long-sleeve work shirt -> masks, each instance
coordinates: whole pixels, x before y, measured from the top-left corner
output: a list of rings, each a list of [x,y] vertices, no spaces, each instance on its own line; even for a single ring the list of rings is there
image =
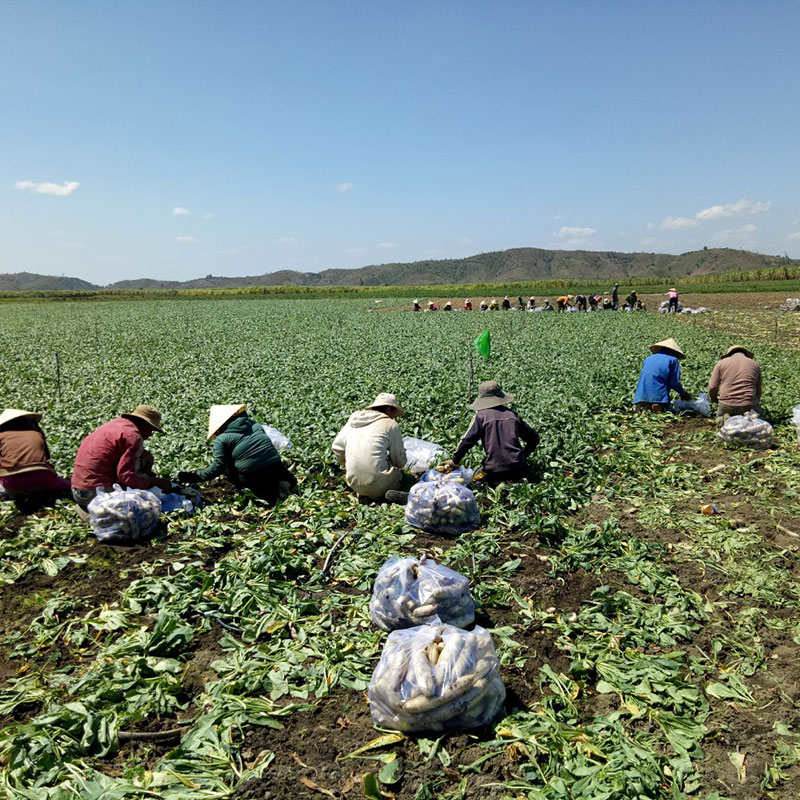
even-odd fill
[[[453,455],[453,460],[457,465],[472,447],[479,441],[483,444],[486,455],[482,466],[486,472],[514,472],[527,470],[526,456],[534,450],[540,441],[538,432],[525,423],[516,412],[505,406],[500,406],[477,412],[470,427]],[[520,444],[520,440],[525,441],[525,448]]]

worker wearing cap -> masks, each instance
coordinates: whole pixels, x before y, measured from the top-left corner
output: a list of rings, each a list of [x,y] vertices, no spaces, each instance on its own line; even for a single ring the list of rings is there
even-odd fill
[[[679,361],[686,356],[673,338],[669,339],[656,343],[649,348],[652,354],[645,359],[640,374],[635,393],[634,404],[637,410],[660,412],[670,409],[670,391],[676,391],[683,400],[692,400],[692,396],[681,386],[681,373]]]
[[[98,488],[111,492],[114,484],[119,484],[122,488],[149,489],[155,486],[165,492],[171,491],[173,483],[167,478],[157,477],[153,472],[153,455],[144,448],[144,442],[156,432],[163,433],[161,426],[161,415],[153,406],[139,405],[132,413],[124,414],[100,426],[82,440],[77,452],[72,477],[72,495],[78,507],[84,511],[95,496]]]
[[[394,496],[388,493],[401,489],[403,478],[402,468],[406,465],[407,459],[402,433],[396,421],[405,413],[394,394],[381,392],[367,408],[353,412],[332,443],[332,450],[340,466],[345,468],[347,485],[356,492],[359,498],[404,503],[407,497]],[[404,491],[397,495],[405,495]]]
[[[538,446],[540,439],[538,432],[532,428],[514,411],[507,407],[514,399],[513,395],[504,393],[498,381],[483,381],[478,388],[478,396],[470,406],[476,413],[471,425],[453,454],[452,458],[444,463],[444,468],[453,468],[459,465],[469,450],[480,441],[485,451],[485,457],[474,479],[485,481],[488,485],[495,486],[505,481],[526,480],[529,476],[527,457]]]
[[[45,437],[39,425],[41,414],[17,409],[5,409],[0,416],[0,491],[24,509],[37,507],[40,500],[50,500],[60,496],[70,497],[71,482],[58,476],[50,460],[50,454]]]
[[[720,425],[727,416],[740,415],[752,410],[760,415],[763,413],[760,403],[762,391],[762,375],[760,366],[754,359],[753,353],[742,345],[732,345],[714,366],[708,386],[709,399],[713,402],[717,402],[717,420]]]
[[[565,295],[557,298],[557,310],[560,312],[565,312],[571,305],[572,295]]]
[[[246,412],[247,404],[213,405],[210,410],[207,440],[214,440],[212,463],[204,469],[196,471],[180,471],[177,476],[180,483],[203,483],[224,474],[226,478],[238,488],[246,488],[273,506],[281,496],[287,496],[297,482],[282,460],[277,450],[261,424],[249,417]]]

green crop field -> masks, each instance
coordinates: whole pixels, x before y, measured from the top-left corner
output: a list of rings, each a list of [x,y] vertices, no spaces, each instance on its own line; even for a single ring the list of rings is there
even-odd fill
[[[731,341],[725,333],[679,318],[647,314],[417,314],[389,311],[365,297],[352,299],[217,299],[3,304],[0,308],[0,388],[4,406],[39,410],[56,466],[68,475],[80,439],[101,423],[144,402],[162,410],[165,435],[150,440],[158,468],[170,475],[211,461],[205,434],[210,404],[248,402],[251,415],[293,439],[286,459],[300,481],[298,492],[270,511],[219,480],[204,487],[209,501],[194,517],[173,518],[153,543],[129,549],[98,545],[67,502],[26,517],[0,502],[0,794],[13,800],[74,800],[329,797],[567,800],[796,798],[800,777],[800,453],[790,411],[800,400],[797,354],[763,340],[754,344],[765,378],[764,404],[775,423],[776,447],[760,453],[724,448],[711,421],[670,416],[633,416],[628,406],[648,344],[674,335],[685,351],[684,386],[702,392],[714,363]],[[472,340],[487,324],[492,333],[492,360],[474,362],[475,381],[494,378],[518,398],[515,407],[541,434],[533,482],[479,491],[482,527],[457,538],[437,537],[406,528],[398,506],[359,505],[334,464],[329,444],[350,413],[381,391],[395,391],[406,410],[402,431],[454,448],[470,421],[469,358]],[[426,553],[470,577],[478,623],[492,631],[507,692],[504,711],[490,728],[427,738],[373,729],[365,692],[386,637],[370,621],[367,607],[376,572],[390,555]],[[705,517],[699,507],[715,501],[721,513]],[[327,575],[322,565],[342,536]]]

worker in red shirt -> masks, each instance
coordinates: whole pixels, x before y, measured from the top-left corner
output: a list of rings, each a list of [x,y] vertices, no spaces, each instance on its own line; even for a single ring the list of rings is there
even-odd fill
[[[171,491],[172,485],[168,478],[160,478],[153,474],[153,455],[144,448],[144,442],[156,432],[163,433],[161,426],[161,414],[150,405],[139,405],[132,413],[124,414],[100,426],[83,439],[77,451],[72,479],[72,495],[79,509],[85,512],[88,505],[95,496],[98,488],[111,491],[114,483],[124,488],[149,489],[155,486],[165,492]]]

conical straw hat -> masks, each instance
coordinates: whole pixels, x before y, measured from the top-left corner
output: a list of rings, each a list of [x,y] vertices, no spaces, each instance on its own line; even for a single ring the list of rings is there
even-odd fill
[[[38,421],[41,417],[41,415],[35,412],[16,409],[5,409],[0,416],[0,426],[1,426],[15,419],[26,417],[31,417]]]
[[[667,349],[673,351],[676,356],[680,359],[684,358],[686,356],[676,341],[672,337],[649,346],[650,351],[654,353],[661,349]]]
[[[246,410],[247,404],[229,404],[225,405],[215,405],[210,408],[208,433],[207,440],[213,438],[223,426],[226,423],[233,417]]]

